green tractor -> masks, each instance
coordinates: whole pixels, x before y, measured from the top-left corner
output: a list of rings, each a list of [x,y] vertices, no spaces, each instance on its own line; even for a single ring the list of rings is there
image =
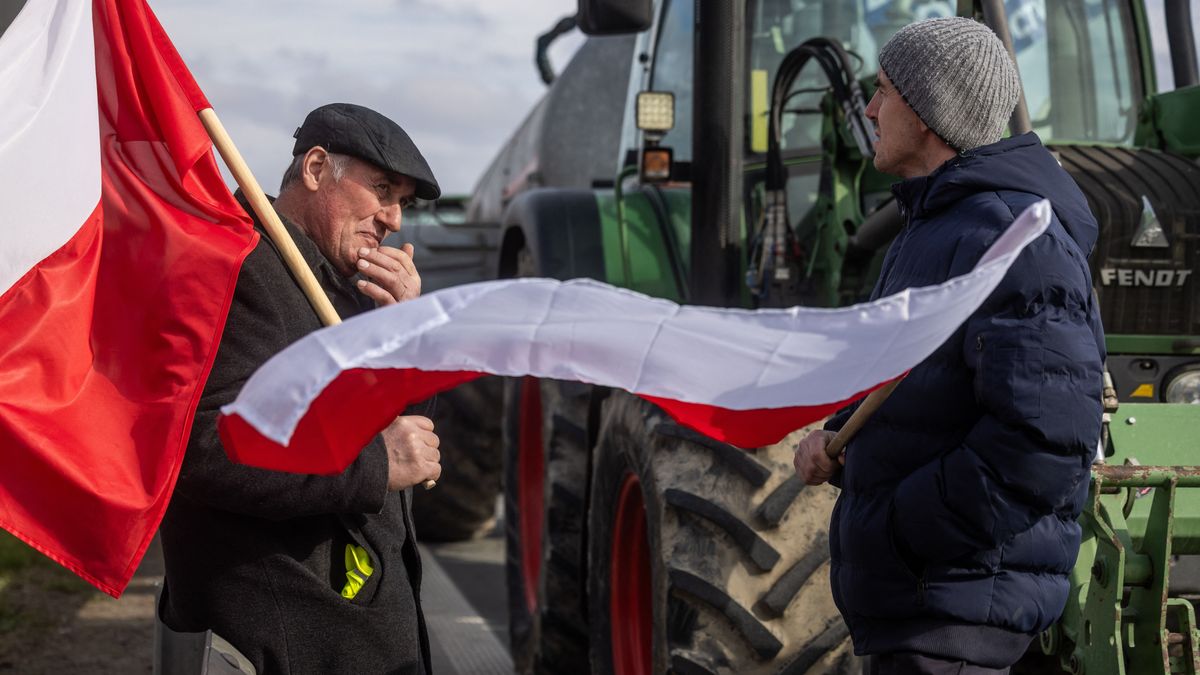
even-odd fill
[[[1011,131],[1036,130],[1081,185],[1102,227],[1092,266],[1109,340],[1111,383],[1103,452],[1096,466],[1073,593],[1062,622],[1041,636],[1020,668],[1027,672],[1195,673],[1200,665],[1200,639],[1190,598],[1200,590],[1187,554],[1200,553],[1200,504],[1187,488],[1200,484],[1193,458],[1200,449],[1200,406],[1200,366],[1200,177],[1200,133],[1191,121],[1200,109],[1192,12],[1187,0],[1164,0],[1176,90],[1157,95],[1146,5],[1137,0],[656,0],[580,0],[577,23],[590,37],[485,174],[467,207],[467,220],[500,228],[495,264],[500,276],[588,277],[683,303],[744,307],[850,304],[868,296],[884,249],[901,224],[888,190],[893,179],[872,169],[870,131],[861,115],[877,68],[876,51],[897,28],[916,20],[958,12],[991,25],[1015,57],[1025,85]],[[518,671],[542,673],[851,673],[861,668],[829,592],[827,525],[835,489],[805,487],[792,475],[790,442],[762,448],[733,448],[678,426],[659,409],[625,392],[573,383],[527,379],[505,381],[502,407],[511,638]]]

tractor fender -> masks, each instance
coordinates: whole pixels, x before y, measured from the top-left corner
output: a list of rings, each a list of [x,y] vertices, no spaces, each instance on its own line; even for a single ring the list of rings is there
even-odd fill
[[[594,190],[573,188],[539,188],[519,194],[508,204],[501,219],[502,231],[498,277],[537,276],[563,280],[583,277],[604,280],[604,260],[600,214]],[[527,255],[524,262],[519,270],[518,260]]]

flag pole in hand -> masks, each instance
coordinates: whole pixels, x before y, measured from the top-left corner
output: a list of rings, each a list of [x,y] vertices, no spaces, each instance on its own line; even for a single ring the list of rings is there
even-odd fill
[[[206,108],[197,114],[225,163],[270,237],[280,252],[290,272],[299,285],[324,326],[331,326],[341,323],[341,319],[306,262],[268,199],[212,108]],[[427,490],[435,487],[436,481],[428,480],[422,484]]]
[[[850,441],[890,395],[903,378],[901,377],[871,392],[851,415],[849,419],[837,433],[832,441],[826,446],[825,450],[828,457],[836,460],[844,451]]]

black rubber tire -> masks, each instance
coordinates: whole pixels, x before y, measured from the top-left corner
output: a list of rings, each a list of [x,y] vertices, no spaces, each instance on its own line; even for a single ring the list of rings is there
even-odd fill
[[[587,673],[587,631],[583,592],[583,531],[588,447],[587,426],[588,407],[593,388],[585,384],[528,378],[506,380],[504,426],[506,565],[508,588],[510,642],[516,673],[548,675]],[[524,387],[535,382],[540,391],[544,472],[541,559],[536,608],[531,612],[526,599],[525,580],[521,565],[521,516],[517,490],[521,393]]]
[[[498,406],[503,390],[503,378],[488,376],[461,385],[438,395],[434,404],[432,417],[440,442],[442,473],[435,489],[426,490],[419,487],[413,490],[413,520],[421,541],[440,542],[463,541],[483,536],[492,531],[496,523],[496,508],[502,485],[501,411]]]
[[[786,442],[751,452],[720,443],[678,426],[658,408],[625,392],[615,392],[604,402],[600,435],[594,453],[588,523],[588,586],[591,673],[613,673],[611,648],[610,575],[614,511],[625,472],[636,472],[645,499],[653,605],[653,673],[723,673],[787,675],[861,673],[861,660],[853,655],[848,633],[833,602],[829,587],[827,530],[836,489],[803,487],[793,476],[791,443]]]

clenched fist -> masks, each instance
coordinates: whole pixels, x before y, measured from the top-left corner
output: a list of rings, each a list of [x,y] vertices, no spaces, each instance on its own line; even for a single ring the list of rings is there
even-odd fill
[[[844,453],[836,460],[830,458],[826,452],[826,448],[835,436],[834,432],[818,430],[810,433],[802,440],[795,451],[794,460],[794,467],[797,475],[808,485],[817,485],[827,482],[844,462]]]
[[[403,490],[428,480],[437,480],[441,473],[439,444],[440,440],[434,432],[434,424],[429,418],[421,416],[400,416],[381,432],[388,452],[388,490],[393,491]]]

